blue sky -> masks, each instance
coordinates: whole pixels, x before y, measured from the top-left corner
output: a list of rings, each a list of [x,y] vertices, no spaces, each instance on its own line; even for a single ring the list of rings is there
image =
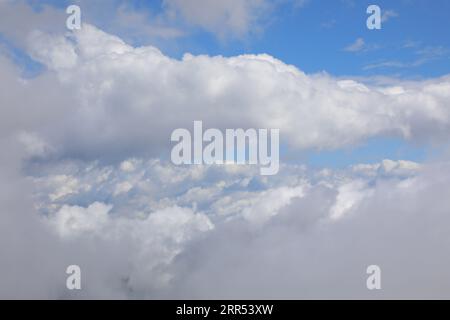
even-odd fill
[[[267,53],[287,63],[295,65],[305,72],[310,73],[325,71],[334,75],[359,75],[363,76],[386,75],[408,77],[433,77],[447,74],[450,69],[450,43],[448,15],[450,11],[450,2],[443,0],[356,1],[338,1],[310,0],[304,6],[296,7],[290,0],[278,7],[265,22],[264,31],[251,35],[244,39],[219,40],[212,34],[196,29],[189,37],[180,40],[178,50],[168,50],[168,54],[178,56],[187,51],[197,54],[222,55],[228,56],[246,53]],[[380,6],[383,14],[386,10],[395,14],[383,23],[381,30],[367,30],[366,25],[366,8],[372,3]],[[365,45],[360,51],[350,52],[343,50],[359,38],[364,39]],[[135,1],[138,8],[146,7],[143,1]],[[154,2],[151,10],[157,10],[158,6]],[[376,67],[385,62],[389,65]]]
[[[134,45],[155,45],[168,55],[179,59],[185,53],[231,56],[247,53],[267,53],[289,64],[293,64],[306,73],[325,72],[338,77],[359,77],[367,79],[375,79],[379,77],[389,77],[405,79],[419,79],[443,76],[450,73],[450,51],[449,22],[450,2],[445,0],[420,0],[370,1],[340,0],[333,1],[311,0],[305,2],[284,0],[275,1],[273,8],[258,21],[258,30],[251,30],[242,37],[231,36],[223,38],[214,33],[197,26],[188,26],[175,21],[176,28],[184,28],[185,35],[172,39],[161,39],[137,37],[128,30],[122,30],[113,24],[109,12],[125,3],[128,9],[142,14],[150,20],[162,14],[164,9],[163,1],[145,1],[139,0],[123,1],[116,0],[107,2],[107,9],[97,8],[83,11],[84,17],[90,22],[119,33],[132,41]],[[357,162],[376,162],[385,158],[424,161],[429,153],[429,147],[422,145],[412,145],[400,139],[386,137],[372,139],[360,145],[345,150],[322,152],[309,152],[305,155],[291,157],[297,161],[302,161],[314,166],[344,166]],[[42,67],[0,34],[0,42],[7,45],[15,62],[24,69],[24,75],[31,76],[38,74],[42,71]],[[382,24],[382,30],[368,30],[366,26],[367,13],[366,8],[371,4],[377,4],[388,17]],[[29,1],[38,12],[45,3],[63,10],[72,1],[35,1]]]
[[[381,30],[367,30],[365,8],[374,1],[353,1],[350,6],[342,1],[312,1],[301,10],[290,12],[284,12],[283,18],[267,31],[265,37],[255,44],[254,50],[268,52],[288,63],[294,64],[306,72],[316,72],[325,71],[335,75],[359,75],[363,76],[384,75],[397,75],[415,77],[439,76],[448,73],[450,65],[450,54],[448,50],[450,46],[448,15],[450,5],[449,1],[376,1],[382,10],[392,10],[398,15],[383,23]],[[384,62],[398,62],[406,65],[413,63],[423,57],[427,54],[427,61],[416,67],[392,67],[364,69],[368,66]],[[343,49],[359,38],[364,39],[365,47],[359,52],[348,52]],[[420,53],[428,49],[428,53]],[[447,52],[441,53],[444,48]]]
[[[324,71],[337,76],[364,76],[385,75],[407,77],[434,77],[447,74],[450,69],[450,49],[449,22],[450,2],[445,0],[397,0],[393,1],[339,0],[307,0],[303,5],[295,5],[300,1],[284,0],[275,0],[276,7],[261,19],[261,31],[251,33],[243,38],[219,39],[213,34],[200,28],[191,28],[186,36],[164,43],[161,49],[167,54],[178,58],[185,53],[232,56],[244,53],[267,53],[308,73]],[[141,13],[148,13],[149,17],[162,12],[163,1],[157,0],[153,1],[133,0],[125,1],[111,0],[107,3],[112,7],[118,7],[123,3]],[[366,25],[366,8],[371,4],[377,4],[382,10],[382,14],[388,13],[389,18],[383,22],[381,30],[367,30]],[[57,1],[53,0],[39,1],[28,0],[38,10],[44,3],[60,8],[65,8],[71,1]],[[349,52],[344,49],[359,39],[363,39],[365,44],[359,51]],[[111,27],[105,12],[104,19],[98,19],[97,24]],[[145,41],[140,41],[137,45],[152,44]]]
[[[279,7],[273,20],[264,32],[244,41],[221,42],[212,36],[201,33],[194,36],[194,40],[190,39],[186,45],[189,51],[198,54],[223,55],[230,56],[245,53],[267,53],[308,73],[325,72],[339,76],[360,76],[365,77],[384,76],[414,79],[441,76],[450,73],[450,43],[448,15],[450,11],[450,1],[442,1],[326,1],[310,1],[300,8],[294,8],[290,2]],[[343,167],[358,162],[376,162],[385,158],[424,161],[431,153],[430,149],[422,145],[413,145],[400,139],[387,137],[373,139],[351,149],[326,152],[314,152],[294,158],[313,166],[326,167]],[[366,25],[366,7],[375,3],[382,8],[382,13],[386,10],[393,11],[395,16],[382,23],[382,30],[367,30]],[[359,39],[364,39],[365,47],[358,52],[349,52],[344,49]]]

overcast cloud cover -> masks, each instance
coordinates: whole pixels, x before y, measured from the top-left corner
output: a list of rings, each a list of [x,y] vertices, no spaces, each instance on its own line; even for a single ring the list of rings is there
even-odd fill
[[[201,7],[200,1],[162,1],[160,12],[149,11],[149,23],[140,12],[116,0],[107,5],[116,23],[103,30],[94,10],[83,9],[89,18],[77,32],[66,31],[64,8],[49,6],[33,9],[34,2],[0,0],[0,108],[0,298],[345,298],[450,298],[450,163],[446,152],[450,129],[450,75],[416,78],[389,77],[383,78],[336,76],[325,72],[307,73],[266,53],[223,56],[185,54],[177,59],[148,44],[136,45],[128,41],[131,30],[147,30],[138,37],[156,43],[186,37],[185,32],[199,28],[222,41],[245,39],[268,28],[271,13],[280,5],[288,5],[297,10],[307,10],[308,1],[217,1]],[[440,153],[421,162],[406,159],[384,160],[371,163],[355,163],[344,168],[320,168],[282,159],[280,172],[274,176],[260,176],[256,166],[173,166],[170,161],[170,133],[177,128],[192,128],[194,120],[202,120],[207,128],[280,128],[282,148],[292,154],[351,149],[371,139],[391,137],[416,145],[439,147]],[[68,291],[65,286],[67,265],[78,264],[82,271],[82,291]],[[373,263],[382,268],[382,291],[366,290],[366,268]],[[31,77],[23,72],[33,64],[41,64],[42,71]],[[119,21],[133,21],[123,36]],[[87,8],[96,6],[79,0]],[[18,60],[17,50],[26,58]]]

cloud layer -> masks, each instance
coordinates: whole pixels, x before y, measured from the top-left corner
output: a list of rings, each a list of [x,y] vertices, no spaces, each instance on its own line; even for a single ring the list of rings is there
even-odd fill
[[[88,24],[73,37],[53,36],[35,31],[30,38],[29,46],[33,57],[43,63],[51,70],[49,74],[19,85],[18,89],[31,91],[42,82],[50,80],[58,92],[51,92],[39,112],[44,114],[46,109],[57,109],[63,116],[51,114],[44,130],[33,128],[47,142],[62,153],[90,158],[128,155],[141,152],[159,156],[162,151],[167,151],[167,138],[175,128],[191,128],[194,120],[202,119],[206,127],[229,128],[281,128],[281,141],[295,149],[332,149],[349,147],[376,136],[395,136],[418,142],[428,141],[443,142],[449,131],[449,109],[450,81],[448,77],[412,82],[398,82],[388,86],[374,86],[347,79],[338,79],[326,74],[309,75],[268,55],[246,55],[229,58],[185,55],[181,61],[169,58],[153,47],[133,48],[115,36],[109,35]],[[4,90],[5,100],[23,99],[12,92]]]
[[[86,23],[78,33],[68,35],[35,30],[27,35],[25,46],[32,58],[46,65],[46,71],[31,80],[20,77],[20,69],[6,57],[0,55],[0,101],[0,146],[2,150],[0,172],[0,271],[0,297],[77,298],[388,298],[446,298],[450,293],[447,272],[450,262],[446,254],[449,244],[449,164],[444,160],[424,164],[388,160],[375,164],[358,164],[343,170],[313,170],[303,166],[284,164],[276,177],[261,177],[255,167],[229,165],[176,167],[167,162],[170,146],[170,133],[178,127],[191,128],[193,121],[201,119],[206,126],[221,128],[281,128],[281,141],[292,151],[348,148],[371,137],[398,136],[418,143],[444,141],[449,133],[450,76],[413,82],[394,80],[388,85],[374,85],[324,74],[309,75],[268,55],[245,55],[233,57],[185,55],[181,60],[172,59],[154,47],[135,47]],[[83,291],[74,293],[65,290],[65,266],[78,263],[83,271]],[[383,291],[374,293],[365,288],[366,266],[377,263],[383,270]]]

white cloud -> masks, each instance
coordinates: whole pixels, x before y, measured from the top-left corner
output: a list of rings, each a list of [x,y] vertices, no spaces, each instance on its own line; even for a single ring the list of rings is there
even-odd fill
[[[266,0],[230,0],[226,1],[214,0],[163,0],[161,10],[139,7],[138,9],[128,2],[124,0],[106,2],[101,0],[76,0],[75,3],[82,8],[82,22],[98,25],[109,32],[117,34],[132,42],[157,43],[184,37],[200,29],[212,33],[220,39],[245,39],[248,35],[261,32],[272,20],[271,14],[278,5],[287,3],[294,8],[302,8],[308,0],[285,0],[273,2]],[[0,31],[17,45],[24,46],[27,38],[32,31],[42,31],[63,34],[65,30],[65,23],[67,16],[65,10],[51,5],[34,3],[34,8],[27,0],[5,0],[0,2]],[[40,6],[40,10],[35,10],[36,6]]]
[[[354,43],[351,44],[344,48],[345,51],[354,52],[362,51],[362,50],[366,48],[366,44],[363,38],[357,38]]]
[[[447,139],[449,131],[450,77],[410,82],[395,80],[390,86],[377,86],[323,74],[309,75],[268,55],[244,55],[231,58],[187,55],[181,60],[170,59],[154,47],[133,48],[118,37],[107,34],[87,24],[73,38],[41,33],[29,40],[32,54],[50,69],[35,79],[21,80],[18,69],[0,55],[1,98],[0,119],[0,149],[9,151],[0,153],[0,280],[0,297],[86,298],[187,297],[232,298],[373,297],[364,287],[366,266],[375,262],[382,267],[384,280],[391,284],[381,292],[381,297],[446,297],[450,289],[441,279],[447,275],[450,263],[446,257],[449,241],[448,163],[419,165],[411,162],[386,160],[376,164],[355,165],[347,170],[310,171],[303,166],[282,165],[279,175],[269,178],[259,176],[256,168],[243,166],[175,167],[159,159],[146,160],[148,155],[162,158],[169,148],[170,132],[175,128],[191,126],[193,120],[202,119],[208,126],[222,128],[248,127],[265,128],[282,128],[282,139],[294,150],[343,148],[379,135],[394,135],[417,141]],[[87,271],[83,292],[79,297],[65,291],[64,269],[74,261]],[[16,142],[22,132],[33,132],[22,137],[22,145]],[[29,160],[30,155],[40,155],[39,161]]]
[[[63,33],[65,30],[65,21],[67,16],[64,11],[52,7],[48,5],[41,5],[41,8],[39,12],[35,10],[24,0],[2,0],[0,3],[0,32],[8,38],[12,40],[16,45],[24,46],[27,38],[32,31],[37,30],[44,32],[50,32]]]
[[[253,199],[250,198],[251,205],[243,209],[242,213],[243,217],[252,222],[258,224],[266,222],[282,208],[289,204],[294,199],[303,197],[304,193],[302,185],[294,188],[284,187],[271,189],[260,193]]]
[[[384,159],[381,163],[373,164],[358,164],[352,166],[352,170],[357,174],[362,174],[365,176],[375,176],[380,175],[402,177],[414,176],[421,169],[421,165],[415,162],[407,161],[404,160],[394,161],[388,159]]]
[[[64,131],[62,135],[44,136],[51,145],[56,145],[63,152],[81,154],[88,157],[124,153],[152,152],[157,155],[157,150],[168,150],[167,137],[177,127],[191,128],[194,120],[202,119],[206,126],[222,128],[244,127],[271,128],[282,128],[281,141],[299,149],[332,149],[350,146],[371,137],[390,135],[420,141],[442,137],[449,131],[449,111],[448,107],[450,80],[446,77],[413,83],[399,81],[393,85],[396,89],[394,95],[390,87],[369,86],[359,82],[333,78],[326,74],[307,75],[296,68],[267,55],[246,55],[229,58],[185,55],[181,61],[169,58],[153,47],[132,48],[117,37],[108,35],[89,25],[85,25],[81,32],[77,33],[71,52],[77,52],[77,63],[68,69],[73,60],[70,56],[64,61],[54,61],[55,53],[61,52],[61,46],[54,42],[41,51],[39,44],[33,48],[34,56],[56,71],[60,81],[56,85],[70,90],[75,97],[68,106],[70,117],[59,119],[63,124]],[[67,139],[75,143],[67,143]]]
[[[169,267],[173,260],[191,240],[197,237],[202,233],[212,230],[214,227],[208,217],[200,213],[196,213],[189,209],[177,207],[170,207],[154,212],[146,217],[137,217],[131,218],[119,217],[115,218],[108,214],[113,206],[100,203],[93,203],[86,208],[75,206],[63,206],[54,216],[49,219],[49,223],[54,225],[60,236],[62,241],[71,240],[75,237],[79,239],[91,239],[92,244],[99,240],[108,243],[116,243],[122,246],[128,246],[131,250],[127,252],[126,256],[130,265],[125,285],[131,290],[143,292],[167,287],[172,277]],[[114,281],[120,281],[117,277]]]
[[[448,163],[417,166],[412,162],[386,160],[380,163],[354,166],[343,172],[330,170],[325,174],[318,174],[297,166],[282,166],[279,176],[267,180],[252,169],[229,172],[222,167],[207,167],[202,169],[202,190],[191,191],[199,182],[195,167],[180,168],[154,160],[134,159],[134,171],[124,171],[121,164],[114,166],[76,161],[40,164],[29,173],[39,177],[18,178],[12,167],[18,163],[14,147],[7,146],[10,153],[1,155],[0,184],[1,235],[0,250],[4,258],[0,262],[2,286],[0,292],[1,297],[83,298],[188,298],[356,298],[373,298],[364,287],[366,266],[375,262],[382,267],[384,283],[389,283],[379,297],[391,298],[444,297],[450,289],[441,281],[450,264],[443,256],[449,243],[448,216]],[[85,276],[81,296],[64,291],[65,282],[63,270],[75,262],[81,266]],[[81,184],[91,186],[60,198],[50,199],[47,195],[64,188],[64,180],[71,186],[70,179],[58,179],[58,184],[49,183],[56,175],[71,176]],[[135,181],[135,190],[128,197],[114,196],[115,186],[125,181]],[[41,202],[39,217],[32,207],[32,202]],[[24,265],[9,266],[8,261],[22,261]],[[191,202],[198,202],[198,209],[186,207]],[[354,168],[366,168],[371,173],[363,174]],[[401,169],[411,171],[405,176]],[[432,266],[425,261],[434,261]],[[404,281],[413,278],[417,281]]]
[[[23,144],[26,151],[29,157],[46,157],[52,152],[52,148],[41,138],[36,134],[28,132],[22,132],[18,134],[18,138],[19,142]]]
[[[121,163],[120,165],[120,169],[126,172],[131,172],[135,170],[136,162],[134,159],[129,159],[131,160],[126,160]]]
[[[350,192],[343,204],[356,201],[358,205],[346,206],[349,212],[336,221],[324,219],[333,206],[335,194],[317,186],[309,191],[305,197],[293,202],[274,218],[264,229],[251,232],[240,224],[221,225],[206,241],[196,246],[195,255],[190,251],[181,255],[177,269],[179,274],[174,285],[179,293],[176,297],[215,298],[258,298],[262,299],[281,298],[292,299],[309,298],[354,298],[365,299],[388,298],[434,298],[448,295],[448,289],[442,280],[450,264],[450,260],[443,253],[447,251],[449,242],[448,233],[448,216],[447,209],[450,202],[443,196],[447,178],[438,179],[435,175],[448,174],[448,166],[429,166],[427,172],[414,178],[402,181],[394,180],[381,180],[370,187],[371,192],[353,196]],[[383,291],[373,293],[365,288],[365,267],[374,263],[381,266],[383,274]],[[229,273],[226,279],[216,275],[225,273],[229,265],[237,272]],[[234,253],[225,255],[224,251]]]
[[[383,10],[382,14],[381,19],[382,22],[386,22],[392,18],[398,17],[399,15],[396,11],[392,10]]]
[[[127,181],[124,181],[124,182],[117,184],[115,190],[114,195],[117,196],[117,195],[129,192],[133,187],[133,186],[134,185]]]
[[[86,233],[101,232],[103,226],[108,222],[108,212],[111,210],[112,206],[97,202],[90,205],[86,208],[84,208],[77,206],[72,206],[64,205],[56,214],[56,218],[51,222],[55,224],[55,229],[59,232],[61,236],[65,237],[80,233]]]
[[[338,194],[336,198],[336,202],[330,210],[330,215],[331,219],[337,219],[341,218],[344,214],[352,209],[356,206],[367,196],[371,194],[371,190],[367,186],[365,181],[356,180],[343,185],[338,188]]]
[[[38,31],[30,32],[28,39],[32,46],[32,50],[30,50],[31,56],[37,60],[46,59],[48,62],[48,66],[55,69],[70,69],[76,66],[78,58],[74,48],[66,37],[62,36],[51,36]]]
[[[180,15],[189,23],[214,33],[223,38],[230,36],[241,38],[247,36],[249,32],[254,32],[260,25],[261,20],[265,15],[269,13],[272,6],[270,2],[266,0],[230,0],[226,1],[214,0],[204,1],[206,0],[192,0],[188,1],[178,0],[164,0],[164,4],[169,12],[169,15]]]

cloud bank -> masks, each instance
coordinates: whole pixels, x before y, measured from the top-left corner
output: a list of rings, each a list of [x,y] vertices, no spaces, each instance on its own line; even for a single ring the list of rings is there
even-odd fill
[[[449,110],[450,80],[448,76],[436,79],[408,82],[397,81],[396,85],[374,86],[348,79],[338,79],[326,74],[309,75],[268,55],[246,55],[233,57],[185,55],[181,61],[167,57],[154,47],[131,47],[116,37],[105,33],[88,24],[74,36],[53,36],[37,31],[32,34],[29,44],[32,57],[46,65],[51,72],[29,83],[19,84],[18,89],[31,91],[40,82],[51,81],[58,90],[46,98],[45,109],[55,109],[67,115],[54,118],[52,113],[45,129],[37,130],[43,139],[63,153],[91,158],[142,152],[158,156],[167,145],[167,138],[175,128],[190,128],[194,120],[202,119],[205,126],[219,128],[281,128],[281,140],[295,150],[310,149],[322,150],[349,147],[376,136],[390,136],[399,137],[415,142],[444,141],[449,132]],[[8,90],[3,101],[21,99]]]

